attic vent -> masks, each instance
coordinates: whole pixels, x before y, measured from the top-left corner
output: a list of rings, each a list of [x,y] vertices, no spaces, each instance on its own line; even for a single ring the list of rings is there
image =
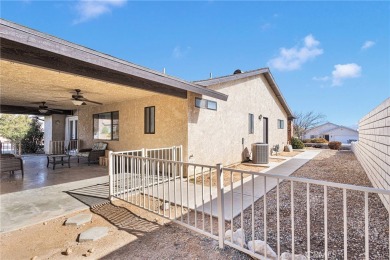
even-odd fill
[[[233,74],[240,74],[243,72],[239,69],[236,69]]]

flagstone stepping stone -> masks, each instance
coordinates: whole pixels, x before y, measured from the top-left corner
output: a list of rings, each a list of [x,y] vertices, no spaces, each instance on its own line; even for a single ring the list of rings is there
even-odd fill
[[[79,237],[79,242],[84,242],[95,241],[107,235],[108,233],[108,227],[95,227],[88,229],[88,230],[81,233]]]
[[[92,214],[80,214],[78,215],[77,215],[67,219],[65,223],[65,225],[70,225],[79,226],[84,224],[90,222],[92,218]]]

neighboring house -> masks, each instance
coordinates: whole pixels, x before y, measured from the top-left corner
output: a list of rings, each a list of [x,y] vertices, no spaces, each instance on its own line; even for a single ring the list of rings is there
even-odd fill
[[[358,131],[347,127],[335,124],[329,122],[313,128],[312,128],[307,131],[303,137],[303,139],[322,138],[323,138],[329,141],[338,141],[342,143],[350,143],[354,141],[358,140]]]
[[[45,117],[45,152],[50,142],[75,139],[81,142],[80,148],[91,148],[94,142],[103,141],[108,143],[108,149],[118,151],[179,146],[183,147],[183,161],[204,164],[222,163],[226,165],[242,161],[244,148],[250,149],[253,142],[266,142],[271,147],[278,144],[282,150],[290,139],[293,115],[275,82],[268,68],[243,73],[237,69],[234,74],[223,77],[194,82],[190,82],[166,75],[60,39],[4,20],[0,20],[1,37],[2,95],[1,110],[10,113],[42,114],[33,103],[56,99],[47,103],[49,112]],[[74,89],[81,89],[83,97],[88,98],[85,103],[75,99]],[[97,101],[103,105],[96,105]],[[49,110],[53,106],[56,110]]]

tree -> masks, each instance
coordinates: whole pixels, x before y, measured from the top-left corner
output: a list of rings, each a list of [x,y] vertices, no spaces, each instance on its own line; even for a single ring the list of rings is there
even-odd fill
[[[27,134],[30,128],[31,119],[26,115],[18,115],[4,114],[0,114],[0,135],[5,138],[9,139],[12,142],[20,142]]]
[[[26,115],[18,115],[4,114],[0,114],[0,136],[9,139],[14,145],[19,142],[18,153],[21,154],[21,141],[26,135],[29,129],[31,119]]]
[[[38,121],[38,118],[33,118],[30,123],[30,127],[24,139],[23,137],[22,144],[22,149],[23,153],[35,153],[42,148],[42,141],[44,133],[43,133],[41,125]]]
[[[301,139],[308,129],[312,128],[324,122],[326,116],[320,113],[317,113],[313,111],[311,111],[306,113],[300,112],[294,114],[295,118],[293,122],[293,127],[294,135],[295,135],[300,139]]]

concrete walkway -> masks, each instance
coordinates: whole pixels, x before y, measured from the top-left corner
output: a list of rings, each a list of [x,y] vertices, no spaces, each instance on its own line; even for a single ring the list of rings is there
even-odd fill
[[[94,178],[57,185],[23,191],[4,194],[0,196],[0,232],[7,232],[19,229],[24,227],[54,219],[64,215],[86,209],[94,205],[108,202],[108,176]]]
[[[145,190],[146,195],[157,197],[162,200],[168,201],[172,203],[200,211],[204,210],[206,214],[211,214],[216,217],[218,213],[217,200],[217,189],[213,187],[204,186],[202,198],[202,186],[183,180],[176,179],[175,181],[167,182],[158,186],[160,187],[155,186]],[[264,185],[264,177],[257,175],[252,183],[252,177],[247,177],[244,181],[243,187],[241,187],[240,182],[235,183],[232,192],[230,186],[225,188],[224,206],[225,212],[225,220],[230,220],[240,214],[242,208],[245,209],[251,206],[253,200],[255,201],[262,197],[265,193],[273,189],[278,184],[275,178],[268,177],[266,181],[266,188]],[[288,176],[294,172],[321,152],[321,150],[307,150],[281,164],[275,165],[267,169],[262,171],[262,173],[273,174]],[[252,194],[252,184],[254,187]],[[171,187],[168,189],[168,184]],[[181,198],[181,193],[184,196]],[[242,199],[240,194],[243,194]]]

